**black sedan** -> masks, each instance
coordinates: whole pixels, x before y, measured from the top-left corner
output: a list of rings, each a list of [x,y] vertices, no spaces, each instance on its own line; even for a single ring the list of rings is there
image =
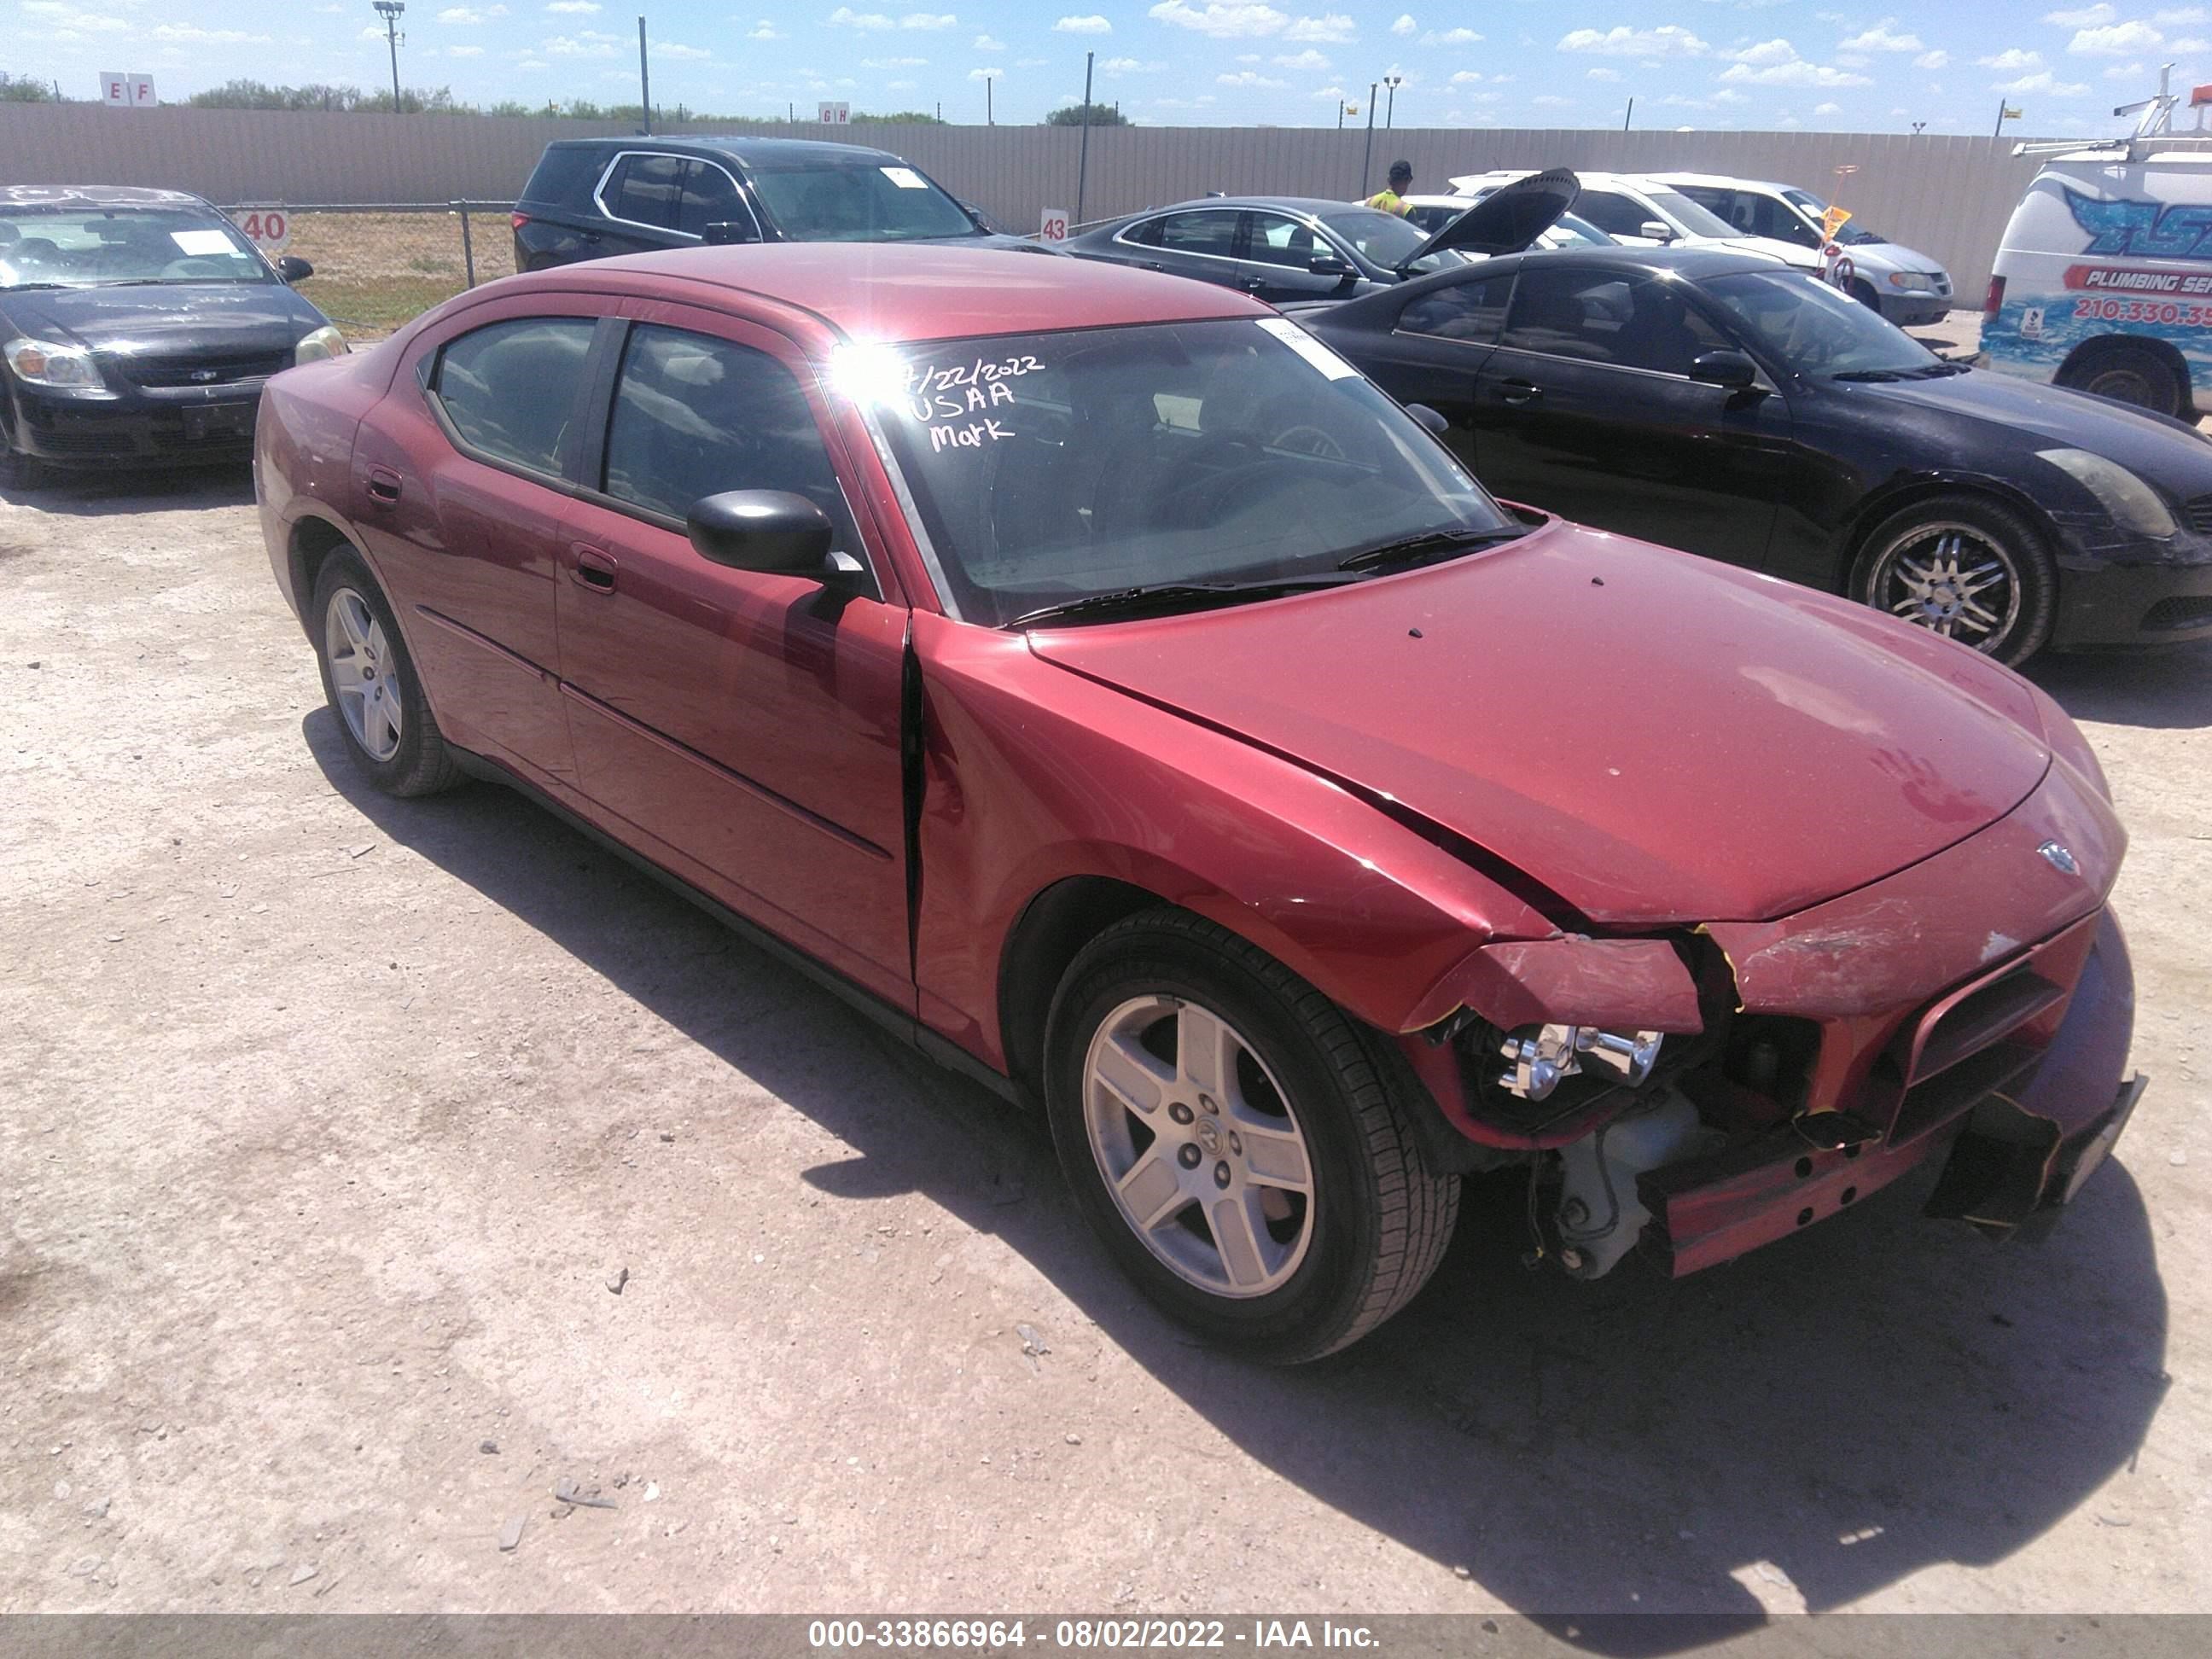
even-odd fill
[[[1064,245],[1074,257],[1129,264],[1238,289],[1275,304],[1342,299],[1382,291],[1412,277],[1462,267],[1474,258],[1526,247],[1563,212],[1576,191],[1572,173],[1556,172],[1531,176],[1450,219],[1431,235],[1403,217],[1354,204],[1313,198],[1215,197],[1152,210],[1093,228]]]
[[[281,369],[347,349],[328,319],[288,285],[313,273],[307,261],[288,258],[272,264],[207,201],[180,192],[137,188],[16,186],[0,189],[0,479],[25,485],[44,467],[244,461],[250,453],[256,407],[264,380]]]
[[[2212,446],[2189,426],[2105,399],[1970,369],[1937,356],[1836,289],[1759,254],[1626,247],[1528,253],[1442,274],[1339,306],[1294,311],[1297,320],[1404,402],[1431,406],[1445,440],[1501,497],[1852,597],[2014,664],[2044,648],[2177,641],[2212,635]]]

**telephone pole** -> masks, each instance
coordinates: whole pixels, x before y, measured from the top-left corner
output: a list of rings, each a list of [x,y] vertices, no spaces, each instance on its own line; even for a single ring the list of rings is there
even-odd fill
[[[401,88],[397,61],[397,46],[404,37],[398,32],[398,20],[406,9],[402,0],[373,0],[374,9],[382,15],[386,31],[391,60],[394,114],[401,112]]]

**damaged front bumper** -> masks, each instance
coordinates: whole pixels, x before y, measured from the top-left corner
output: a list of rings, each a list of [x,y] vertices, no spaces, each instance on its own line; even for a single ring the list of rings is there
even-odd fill
[[[1679,1276],[1734,1258],[1849,1207],[1934,1158],[1945,1159],[1926,1214],[1966,1220],[1990,1235],[2040,1237],[2117,1143],[2146,1086],[2143,1077],[2123,1079],[2133,1027],[2132,969],[2120,927],[2108,908],[2096,917],[2093,940],[2057,1030],[2041,1051],[2014,1060],[1995,1050],[1986,1092],[1953,1115],[1917,1122],[1905,1119],[1887,1136],[1844,1146],[1815,1146],[1806,1137],[1804,1119],[1784,1124],[1708,1158],[1667,1166],[1640,1176],[1638,1191],[1653,1218],[1644,1237]]]

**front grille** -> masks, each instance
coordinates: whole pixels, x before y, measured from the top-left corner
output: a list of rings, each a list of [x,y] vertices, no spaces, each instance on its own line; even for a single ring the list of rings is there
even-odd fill
[[[88,455],[131,453],[136,447],[131,432],[90,425],[73,425],[39,430],[38,441],[40,450],[53,454]]]
[[[2189,629],[2212,623],[2212,596],[2174,596],[2158,601],[2145,614],[2142,626],[2147,630],[2166,630]]]
[[[2185,514],[2191,527],[2200,532],[2212,533],[2212,493],[2190,497],[2184,504]]]
[[[183,357],[152,357],[125,360],[125,372],[136,385],[149,388],[173,388],[231,385],[250,380],[264,379],[290,366],[291,355],[288,350],[239,356]]]

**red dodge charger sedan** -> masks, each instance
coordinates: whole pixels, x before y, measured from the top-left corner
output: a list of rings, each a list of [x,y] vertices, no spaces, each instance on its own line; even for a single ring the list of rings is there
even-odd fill
[[[258,428],[257,489],[273,569],[312,641],[353,759],[380,789],[413,795],[484,777],[521,789],[615,846],[941,1060],[1046,1112],[1077,1201],[1123,1267],[1158,1304],[1215,1341],[1276,1361],[1311,1358],[1357,1340],[1415,1293],[1445,1249],[1466,1172],[1525,1167],[1534,1253],[1590,1278],[1638,1248],[1680,1275],[1773,1242],[1937,1159],[1929,1209],[1997,1232],[2039,1231],[2113,1144],[2142,1087],[2124,1080],[2133,990],[2108,894],[2124,846],[2097,762],[2067,716],[2031,684],[1962,647],[1838,599],[1494,501],[1425,428],[1316,340],[1235,292],[1115,266],[920,246],[790,245],[702,250],[574,265],[473,289],[371,350],[288,372],[269,384]]]

